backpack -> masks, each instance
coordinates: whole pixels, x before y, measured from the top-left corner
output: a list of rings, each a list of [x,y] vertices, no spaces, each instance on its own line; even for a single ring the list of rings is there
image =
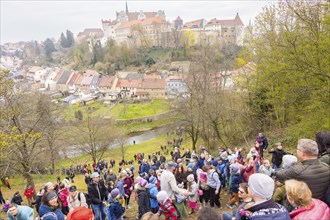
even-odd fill
[[[86,199],[86,202],[89,207],[91,204],[91,200],[88,194],[89,193],[83,193]],[[83,192],[79,192],[78,196],[78,200],[81,201],[81,193]]]
[[[57,215],[53,212],[49,212],[47,213],[42,216],[41,216],[40,220],[44,220],[46,217],[51,216],[52,216],[54,220],[58,220]]]

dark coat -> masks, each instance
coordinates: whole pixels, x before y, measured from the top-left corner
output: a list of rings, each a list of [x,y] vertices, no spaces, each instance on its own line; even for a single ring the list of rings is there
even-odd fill
[[[11,201],[11,203],[14,203],[18,205],[21,205],[22,201],[23,201],[21,195],[14,195]]]
[[[111,220],[119,220],[121,216],[122,216],[125,211],[125,209],[123,208],[118,200],[113,200],[111,197],[109,201],[110,202],[110,206],[106,209],[108,209],[108,219]]]
[[[269,150],[269,153],[273,154],[272,155],[272,163],[276,165],[276,166],[280,166],[281,165],[283,156],[287,154],[289,154],[284,151],[279,149],[274,149],[273,151]]]
[[[104,182],[101,178],[98,184],[93,184],[95,183],[91,182],[88,184],[88,194],[92,204],[101,204],[102,202],[107,200],[108,193],[107,189],[104,184]],[[98,193],[97,186],[99,189],[101,198],[100,198]]]
[[[144,213],[151,211],[150,202],[149,192],[146,190],[137,190],[138,200],[139,207],[138,208],[138,217],[141,218]]]
[[[238,173],[234,173],[236,174],[232,174],[232,178],[231,189],[233,192],[238,193],[239,184],[243,182],[243,180],[240,174]]]
[[[284,182],[285,180],[294,179],[305,182],[311,190],[313,199],[314,198],[320,199],[325,202],[325,195],[330,184],[330,169],[329,165],[319,161],[318,159],[312,159],[310,160],[306,160],[301,163],[303,164],[296,165],[286,170],[281,170],[276,172],[276,177],[279,181]]]

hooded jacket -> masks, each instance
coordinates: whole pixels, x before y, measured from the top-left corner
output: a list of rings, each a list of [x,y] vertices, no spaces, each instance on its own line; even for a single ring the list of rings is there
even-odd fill
[[[56,220],[56,218],[52,215],[55,214],[57,218],[57,220],[65,220],[64,215],[60,209],[53,210],[52,208],[46,205],[42,204],[39,209],[39,215],[42,217],[44,217],[44,220]],[[51,212],[54,214],[46,214],[49,213]]]
[[[158,193],[158,190],[155,184],[154,183],[150,183],[149,182],[148,187],[150,194],[156,197]],[[157,199],[150,198],[150,206],[151,208],[155,208],[159,207],[159,205]]]

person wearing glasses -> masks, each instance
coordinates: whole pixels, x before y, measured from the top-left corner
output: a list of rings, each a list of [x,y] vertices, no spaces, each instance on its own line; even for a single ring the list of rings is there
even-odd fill
[[[34,218],[34,210],[31,208],[27,206],[21,206],[14,203],[12,203],[9,207],[8,211],[7,212],[7,216],[9,220],[29,220]]]
[[[316,142],[310,139],[298,139],[297,153],[297,157],[303,162],[300,164],[298,164],[289,169],[281,170],[276,171],[276,178],[282,182],[286,181],[284,180],[294,179],[305,182],[310,189],[312,193],[312,197],[320,200],[325,201],[325,196],[327,191],[330,184],[330,169],[329,165],[320,161],[318,157],[319,150]]]
[[[223,214],[223,220],[230,220],[234,219],[237,220],[241,219],[240,213],[240,210],[242,210],[246,209],[250,207],[254,204],[252,197],[248,194],[248,188],[247,183],[241,183],[240,185],[239,183],[238,193],[238,197],[242,199],[243,201],[243,203],[239,206],[237,210],[233,210],[232,214],[225,212]]]

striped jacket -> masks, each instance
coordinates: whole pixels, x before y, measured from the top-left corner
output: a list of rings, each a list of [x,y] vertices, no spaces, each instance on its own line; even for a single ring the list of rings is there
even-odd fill
[[[178,218],[178,214],[175,207],[170,199],[168,198],[161,204],[160,205],[158,213],[161,214],[163,213],[165,216],[165,220],[177,220]]]

